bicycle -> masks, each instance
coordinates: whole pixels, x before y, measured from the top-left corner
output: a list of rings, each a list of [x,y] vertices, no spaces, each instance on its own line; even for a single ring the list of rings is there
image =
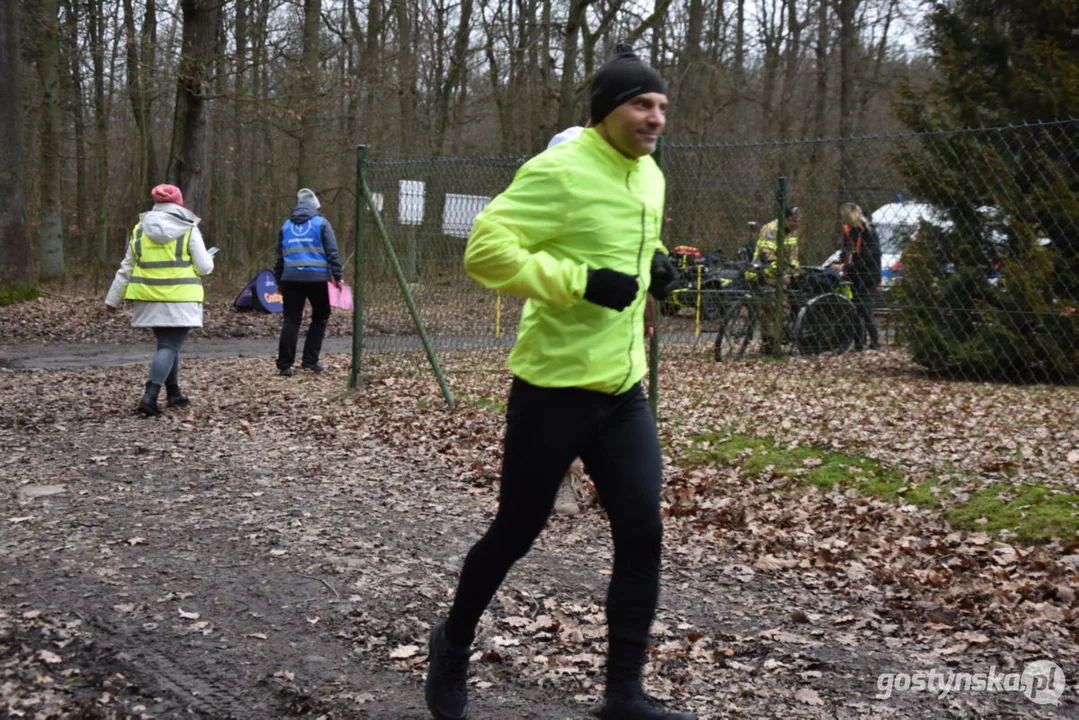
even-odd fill
[[[856,325],[856,312],[850,298],[849,282],[840,282],[829,287],[821,278],[833,278],[824,267],[804,266],[793,278],[785,292],[779,350],[785,354],[815,355],[827,353],[840,354],[852,347]],[[723,290],[720,302],[722,312],[714,347],[715,362],[742,359],[753,345],[765,344],[760,331],[761,308],[772,306],[771,293],[775,292],[774,286],[762,285],[742,277]],[[759,275],[763,269],[758,264],[748,268]]]
[[[660,312],[666,316],[675,316],[683,309],[698,311],[701,320],[706,321],[716,320],[720,315],[721,309],[717,300],[717,291],[721,290],[735,276],[725,265],[721,266],[717,255],[702,254],[695,246],[677,246],[670,251],[670,257],[680,271],[680,284],[660,306]]]

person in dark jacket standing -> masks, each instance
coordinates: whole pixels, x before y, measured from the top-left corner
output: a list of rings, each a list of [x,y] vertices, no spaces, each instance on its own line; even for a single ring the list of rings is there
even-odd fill
[[[854,346],[856,351],[864,350],[865,337],[868,333],[871,349],[879,350],[879,336],[874,312],[878,306],[881,280],[881,248],[875,232],[859,206],[853,203],[845,203],[839,208],[844,230],[844,240],[840,263],[833,265],[833,269],[843,274],[850,282],[857,315]]]
[[[279,234],[274,275],[283,297],[283,321],[276,364],[281,376],[292,376],[300,326],[306,301],[310,302],[312,309],[311,323],[304,344],[301,367],[319,373],[325,369],[319,359],[330,313],[328,281],[332,281],[340,288],[343,276],[336,238],[331,225],[321,214],[319,200],[313,191],[307,188],[298,190],[298,202]]]

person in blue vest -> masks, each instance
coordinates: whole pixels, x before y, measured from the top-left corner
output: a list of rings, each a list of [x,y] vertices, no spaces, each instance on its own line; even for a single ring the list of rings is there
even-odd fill
[[[298,204],[292,209],[290,217],[283,225],[279,234],[274,275],[283,297],[283,320],[276,366],[281,376],[292,377],[298,338],[305,302],[310,301],[313,316],[304,343],[301,367],[316,372],[322,372],[325,368],[319,359],[329,317],[331,312],[328,282],[333,281],[340,289],[343,277],[336,238],[331,225],[321,214],[319,201],[313,190],[304,187],[298,191]]]
[[[152,328],[157,342],[157,348],[150,365],[145,391],[137,407],[138,412],[148,417],[162,415],[158,400],[163,384],[167,393],[167,408],[182,408],[190,403],[179,387],[180,351],[191,328],[202,327],[204,290],[201,278],[214,270],[213,256],[206,248],[198,226],[201,221],[185,204],[180,188],[165,183],[152,188],[153,209],[140,215],[140,220],[132,230],[124,260],[116,274],[105,301],[108,310],[114,312],[126,301],[133,301],[132,326]]]

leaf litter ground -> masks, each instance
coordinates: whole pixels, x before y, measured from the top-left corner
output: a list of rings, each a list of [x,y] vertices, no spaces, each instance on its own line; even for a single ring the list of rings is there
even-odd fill
[[[0,704],[12,717],[423,718],[422,685],[428,630],[446,612],[462,557],[494,513],[507,374],[504,352],[461,352],[443,356],[459,405],[446,409],[420,355],[372,355],[370,385],[358,396],[344,390],[348,357],[328,356],[329,373],[279,378],[266,358],[188,362],[182,372],[193,407],[147,421],[130,413],[145,375],[143,367],[0,373],[6,504],[0,523]],[[1076,392],[1068,388],[990,386],[925,380],[897,353],[718,367],[673,347],[662,367],[661,424],[667,467],[664,588],[646,675],[651,693],[703,717],[1072,717],[1079,716],[1076,602],[1079,550],[1074,536],[1028,546],[980,529],[956,530],[938,509],[860,495],[850,484],[800,484],[797,472],[753,469],[738,455],[710,462],[702,453],[736,437],[764,437],[791,451],[810,448],[873,458],[912,484],[945,475],[948,499],[958,502],[981,487],[1030,482],[1073,490],[1077,479]],[[531,554],[514,569],[481,624],[471,682],[475,718],[584,718],[601,697],[605,628],[602,610],[612,550],[600,507],[573,518],[554,517]],[[1019,692],[899,692],[877,699],[879,674],[924,670],[1018,672],[1039,658],[1056,661],[1070,682],[1058,706],[1033,704]]]

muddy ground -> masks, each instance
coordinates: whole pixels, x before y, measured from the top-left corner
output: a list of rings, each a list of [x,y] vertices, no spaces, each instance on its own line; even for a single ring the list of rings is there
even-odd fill
[[[0,370],[0,441],[7,452],[0,474],[0,706],[13,718],[427,718],[422,699],[426,638],[432,624],[445,615],[463,555],[494,514],[500,417],[498,399],[508,383],[501,354],[446,358],[460,407],[444,410],[420,357],[371,359],[371,384],[358,396],[345,391],[348,355],[330,354],[327,374],[277,378],[264,358],[189,359],[183,373],[193,406],[148,421],[131,413],[145,374],[141,365],[44,371]],[[1056,582],[1059,597],[1016,598],[1008,613],[968,612],[941,599],[946,591],[865,574],[870,561],[828,539],[835,562],[786,562],[757,543],[775,505],[794,523],[800,510],[858,503],[839,495],[738,499],[750,484],[735,473],[704,471],[722,478],[715,495],[690,513],[668,494],[664,588],[646,680],[653,695],[705,717],[1079,717],[1073,573]],[[603,605],[612,551],[602,510],[592,505],[576,518],[554,517],[532,553],[514,569],[482,623],[472,673],[473,719],[585,719],[602,694]],[[1060,665],[1069,683],[1057,705],[1031,703],[1022,692],[897,692],[880,699],[879,674],[921,670],[1017,672],[1040,658]],[[940,521],[907,509],[870,503],[841,517],[861,534],[911,543],[947,532]],[[992,591],[1001,557],[970,568],[971,580]],[[1047,551],[1053,568],[1067,567],[1076,552],[1065,543]],[[935,552],[911,573],[949,562],[950,553]],[[682,484],[691,475],[668,456],[668,474]],[[814,518],[803,518],[796,534],[811,536]]]

